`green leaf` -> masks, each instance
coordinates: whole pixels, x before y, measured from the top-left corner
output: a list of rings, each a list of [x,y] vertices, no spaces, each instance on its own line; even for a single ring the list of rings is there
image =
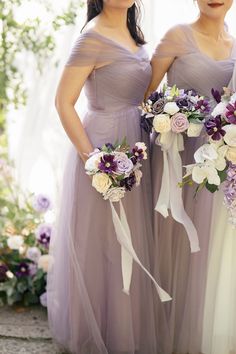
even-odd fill
[[[221,183],[223,183],[227,178],[227,166],[226,169],[222,171],[218,171],[218,174],[220,178]]]
[[[210,183],[206,182],[206,186],[207,190],[211,192],[212,193],[214,193],[219,190],[218,186],[213,184],[208,184]]]
[[[24,294],[23,301],[25,306],[28,306],[34,304],[38,304],[39,302],[39,298],[36,294],[29,292],[28,292]]]

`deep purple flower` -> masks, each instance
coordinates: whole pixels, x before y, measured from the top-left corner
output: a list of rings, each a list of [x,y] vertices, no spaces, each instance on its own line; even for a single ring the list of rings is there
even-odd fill
[[[107,149],[112,150],[114,150],[114,146],[110,143],[106,143],[105,145]]]
[[[231,103],[227,105],[227,109],[226,116],[228,122],[232,124],[236,124],[236,102],[232,103],[231,105]]]
[[[134,173],[133,172],[130,176],[121,181],[120,185],[121,187],[125,187],[127,191],[131,191],[133,187],[136,183],[136,178]]]
[[[8,269],[7,265],[3,264],[0,264],[0,282],[4,282],[5,281],[7,277],[6,273],[8,270]]]
[[[28,276],[30,273],[29,264],[24,262],[21,262],[18,266],[15,273],[18,278],[19,276],[19,278],[24,276]]]
[[[211,91],[213,97],[217,103],[220,103],[221,101],[221,95],[219,91],[218,90],[214,90],[213,87]]]
[[[148,100],[151,100],[153,103],[159,100],[159,99],[164,97],[163,93],[162,92],[158,92],[157,91],[153,92],[149,97]]]
[[[49,246],[49,245],[52,233],[52,226],[48,224],[42,224],[37,228],[36,233],[36,237],[39,243],[46,247],[47,249]]]
[[[150,134],[152,132],[153,126],[153,118],[147,118],[144,116],[141,117],[140,125],[143,130],[147,133]]]
[[[144,156],[144,154],[143,149],[138,148],[138,146],[135,146],[132,150],[133,155],[134,155],[137,160],[143,160]]]
[[[191,100],[189,100],[185,97],[183,98],[178,98],[176,101],[177,106],[181,109],[186,109],[186,110],[191,108],[193,105],[194,104],[189,101]]]
[[[215,118],[211,118],[204,123],[206,130],[207,134],[214,140],[220,140],[226,133],[224,129],[222,129],[222,125],[221,116],[216,116]]]
[[[101,157],[101,160],[98,166],[99,169],[105,173],[111,174],[117,170],[117,162],[113,160],[115,156],[110,154],[108,154]]]
[[[208,100],[204,99],[200,99],[202,100],[199,100],[195,106],[196,110],[200,110],[201,113],[208,114],[211,110],[211,108]]]
[[[33,207],[36,211],[41,212],[45,212],[51,208],[51,202],[49,198],[45,195],[44,195],[41,194],[36,196],[33,202]]]

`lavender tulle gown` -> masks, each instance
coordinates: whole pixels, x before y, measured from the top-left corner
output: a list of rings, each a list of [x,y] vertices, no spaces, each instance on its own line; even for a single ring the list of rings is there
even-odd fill
[[[154,305],[158,297],[149,278],[145,274],[135,263],[129,296],[122,292],[121,248],[116,239],[109,202],[103,200],[101,196],[91,185],[91,180],[85,173],[83,164],[74,148],[69,156],[65,173],[59,220],[51,246],[52,263],[48,276],[48,307],[50,328],[56,341],[71,352],[78,354],[158,354]],[[83,125],[94,147],[126,137],[131,147],[136,141],[141,141],[140,116],[137,108],[142,100],[151,76],[151,69],[148,56],[142,46],[134,53],[110,39],[99,34],[92,29],[80,36],[75,45],[67,65],[72,66],[96,65],[97,69],[92,72],[85,84],[85,90],[88,101],[88,110],[83,119]],[[147,269],[151,269],[151,249],[153,252],[153,237],[151,217],[150,176],[147,163],[144,167],[144,177],[140,187],[127,194],[123,200],[123,203],[132,234],[132,242],[138,256]]]
[[[208,250],[210,235],[213,196],[206,190],[200,191],[196,199],[194,199],[195,187],[185,187],[183,193],[185,209],[197,228],[201,251],[191,255],[189,242],[184,228],[170,217],[166,219],[156,212],[154,216],[154,233],[156,240],[156,260],[155,264],[156,272],[160,273],[162,285],[173,297],[173,301],[165,304],[170,331],[170,345],[169,352],[184,354],[197,354],[201,352],[202,329],[204,301],[208,260]],[[180,25],[175,28],[174,35],[172,31],[167,34],[157,48],[155,54],[159,58],[176,57],[168,72],[168,85],[176,84],[179,88],[194,89],[201,94],[207,96],[212,99],[211,92],[212,87],[221,91],[223,86],[227,86],[231,78],[236,57],[236,45],[234,45],[229,59],[218,61],[212,59],[200,51],[195,40],[194,33],[189,25]],[[156,205],[161,183],[163,161],[161,149],[153,143],[153,156],[152,161],[154,196],[154,206]],[[181,153],[183,165],[193,163],[193,154],[203,141],[203,137],[199,138],[190,138],[185,143],[185,150]]]

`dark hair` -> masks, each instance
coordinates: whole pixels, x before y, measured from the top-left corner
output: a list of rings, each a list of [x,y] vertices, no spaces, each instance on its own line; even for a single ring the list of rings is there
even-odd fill
[[[140,27],[140,19],[141,15],[140,4],[141,0],[139,0],[128,9],[127,20],[127,26],[129,30],[132,37],[136,43],[138,45],[142,45],[146,43],[144,37],[144,35]],[[101,13],[103,9],[103,0],[87,0],[87,19],[86,24]]]

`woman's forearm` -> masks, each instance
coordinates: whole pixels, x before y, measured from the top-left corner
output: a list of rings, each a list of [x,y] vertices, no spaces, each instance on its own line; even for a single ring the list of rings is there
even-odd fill
[[[69,103],[65,103],[59,104],[61,103],[56,102],[56,107],[62,124],[69,138],[72,142],[76,148],[82,160],[85,162],[88,158],[88,154],[93,151],[93,147],[86,133],[82,123],[75,109],[73,104]]]

